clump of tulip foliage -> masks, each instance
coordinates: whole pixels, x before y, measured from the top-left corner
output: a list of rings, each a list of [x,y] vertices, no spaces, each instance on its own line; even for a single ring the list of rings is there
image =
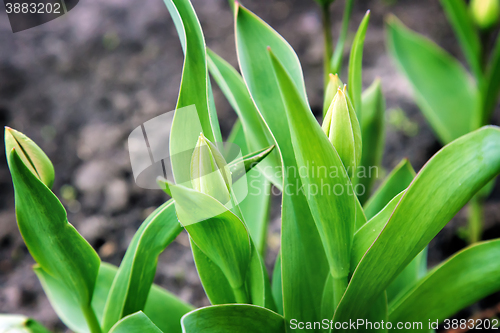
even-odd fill
[[[339,73],[352,2],[347,0],[343,30],[334,52],[328,44],[325,53],[325,90],[324,119],[320,124],[312,113],[306,95],[301,65],[293,49],[277,32],[241,4],[232,1],[239,72],[206,47],[199,21],[189,0],[165,0],[178,31],[185,57],[178,102],[170,134],[170,149],[177,152],[190,151],[190,159],[172,158],[173,179],[158,178],[158,185],[172,197],[152,213],[137,230],[119,267],[102,262],[95,251],[68,221],[66,212],[51,188],[55,176],[51,161],[33,141],[11,128],[5,130],[6,151],[15,191],[17,222],[27,248],[37,263],[33,268],[59,318],[70,330],[80,333],[131,332],[290,332],[295,331],[342,332],[354,329],[345,323],[357,322],[357,331],[388,331],[399,323],[411,323],[413,331],[431,331],[458,311],[500,289],[500,240],[477,242],[428,271],[426,245],[478,191],[500,173],[500,128],[486,125],[451,141],[430,159],[416,175],[407,159],[399,163],[372,194],[373,179],[358,171],[379,165],[384,142],[384,99],[379,80],[362,92],[361,67],[363,45],[370,14],[365,15],[355,36],[350,53],[346,86],[340,81]],[[198,274],[211,306],[197,309],[153,283],[158,257],[183,229],[188,233]],[[240,148],[244,157],[235,158],[224,147],[212,99],[209,72],[239,116],[228,141]],[[270,276],[264,264],[271,185],[282,191],[281,224],[281,248]],[[31,319],[15,315],[0,315],[0,327],[39,333],[47,330]],[[324,10],[332,2],[320,1]],[[197,117],[184,110],[195,108]]]

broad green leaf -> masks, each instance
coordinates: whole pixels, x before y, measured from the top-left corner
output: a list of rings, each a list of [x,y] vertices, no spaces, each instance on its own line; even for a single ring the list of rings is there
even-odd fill
[[[481,63],[481,48],[479,36],[471,18],[465,1],[447,0],[440,0],[447,17],[457,37],[459,43],[470,67],[476,78],[476,79],[481,80],[482,76]]]
[[[360,162],[362,174],[356,178],[358,184],[363,186],[364,193],[358,196],[362,204],[369,198],[373,184],[377,178],[384,150],[385,134],[384,125],[385,127],[385,101],[381,87],[380,80],[376,79],[373,83],[362,95],[362,114],[361,118],[363,119],[361,126],[362,148],[361,164]],[[371,175],[374,168],[377,173],[375,175]]]
[[[80,333],[86,333],[90,332],[80,307],[76,300],[72,296],[72,292],[66,288],[63,284],[48,274],[37,265],[34,270],[41,283],[45,293],[48,297],[51,304],[58,316],[63,322],[67,326],[73,331]],[[157,285],[153,285],[149,293],[146,303],[144,311],[156,325],[166,332],[181,332],[180,319],[183,315],[192,310],[192,306],[180,300],[175,296],[166,291]],[[92,307],[96,314],[98,321],[102,322],[106,300],[118,270],[115,266],[103,262],[100,267],[98,276],[92,299]]]
[[[397,195],[382,209],[355,233],[353,243],[351,258],[351,273],[353,273],[358,264],[365,254],[375,241],[391,216],[394,210],[405,192],[402,192]]]
[[[482,90],[483,105],[483,115],[482,124],[488,124],[491,116],[497,104],[500,90],[500,80],[498,79],[500,76],[500,34],[496,40],[493,52],[492,53],[490,61],[487,67],[486,73],[486,77],[484,86]]]
[[[427,273],[427,260],[428,246],[418,254],[392,282],[386,290],[387,296],[389,301],[392,301],[407,289],[412,286]]]
[[[216,200],[202,193],[178,185],[170,185],[175,202],[178,218],[188,232],[192,240],[207,258],[202,258],[202,265],[209,268],[211,273],[219,272],[209,265],[211,260],[221,270],[234,293],[235,300],[239,303],[253,303],[274,308],[270,289],[270,285],[263,261],[247,231],[245,224],[238,217]],[[226,285],[224,278],[222,286],[208,286],[209,292],[215,292]],[[228,299],[227,290],[220,290],[221,295],[216,298]],[[209,277],[203,282],[217,282],[214,277]],[[197,270],[203,269],[200,265]],[[201,274],[206,275],[205,271]]]
[[[65,209],[50,189],[37,178],[23,162],[14,148],[8,157],[9,166],[14,184],[16,213],[19,229],[29,251],[37,263],[48,273],[63,283],[68,289],[72,290],[74,296],[82,308],[89,308],[100,264],[100,260],[96,252],[68,221]]]
[[[15,149],[26,167],[34,174],[50,189],[53,185],[55,174],[53,166],[50,160],[40,147],[32,140],[22,133],[6,126],[5,129],[5,141],[6,153],[7,157],[11,153],[12,149]]]
[[[476,129],[480,126],[480,101],[477,88],[467,72],[459,62],[438,46],[426,38],[411,31],[395,18],[391,17],[388,21],[387,28],[387,37],[390,53],[396,61],[401,71],[411,83],[416,101],[435,132],[443,144],[448,143],[457,138]]]
[[[467,202],[475,193],[500,172],[500,127],[485,127],[459,138],[442,149],[422,168],[404,194],[389,220],[375,242],[366,253],[355,270],[346,292],[335,314],[335,320],[341,321],[362,317],[366,310],[365,305],[370,304],[380,295],[397,276]],[[390,256],[390,261],[386,260]]]
[[[252,332],[267,333],[285,333],[285,322],[284,318],[276,313],[265,308],[252,305],[236,304],[230,305],[223,305],[211,306],[195,310],[185,315],[182,319],[183,332],[188,333],[240,333]]]
[[[242,294],[237,296],[237,302],[246,303],[245,281],[251,255],[251,248],[249,235],[243,222],[235,215],[214,198],[197,191],[178,185],[170,185],[175,204],[177,215],[179,220],[188,232],[193,241],[205,255],[221,269],[235,292],[239,292]]]
[[[496,240],[478,243],[461,251],[431,271],[420,281],[401,297],[390,303],[390,321],[421,321],[426,323],[429,319],[433,321],[437,320],[441,321],[451,316],[460,310],[474,303],[495,292],[500,290],[500,267],[498,260],[500,253],[500,240]]]
[[[137,312],[127,316],[118,322],[111,328],[110,333],[163,333],[143,312]]]
[[[248,154],[248,150],[243,128],[239,120],[233,127],[229,137],[228,141],[236,144],[241,147],[246,159],[245,166],[248,192],[246,198],[239,204],[244,220],[257,249],[264,258],[265,251],[267,230],[269,219],[269,214],[271,194],[271,185],[264,175],[259,169],[251,170],[247,167],[247,161],[251,162],[250,167],[259,162],[262,158],[254,159],[249,157],[253,154]],[[269,153],[269,148],[260,153],[255,156],[262,156],[262,154]],[[234,172],[232,174],[233,179],[237,177]],[[244,168],[238,168],[239,171]]]
[[[164,0],[176,27],[184,54],[184,61],[181,84],[170,136],[170,150],[172,165],[172,170],[175,178],[180,183],[189,178],[189,170],[183,157],[195,147],[200,131],[212,142],[222,142],[221,135],[215,108],[213,106],[212,93],[208,75],[205,41],[201,27],[193,7],[189,0]],[[191,108],[196,108],[195,113]]]
[[[341,74],[342,61],[343,57],[345,42],[347,38],[349,23],[351,16],[354,0],[346,0],[342,20],[342,24],[341,31],[332,56],[331,63],[330,67],[332,72],[335,73]]]
[[[22,315],[10,315],[0,314],[0,332],[9,333],[50,333],[48,330],[36,321],[30,318],[26,317]]]
[[[351,247],[355,224],[355,196],[347,173],[338,154],[331,144],[316,120],[309,107],[302,99],[296,87],[278,58],[270,51],[273,64],[288,118],[291,137],[299,169],[306,168],[307,174],[300,173],[301,179],[305,187],[304,191],[321,238],[330,266],[330,271],[334,279],[347,279],[349,272]],[[337,177],[330,177],[329,171],[333,167],[339,171]],[[335,192],[336,187],[342,189],[341,195]],[[314,173],[308,170],[312,166]],[[324,192],[327,184],[329,190]]]
[[[207,49],[208,55],[208,65],[211,73],[229,102],[238,115],[244,130],[246,141],[249,151],[257,151],[268,147],[276,143],[274,138],[255,105],[241,76],[231,65],[212,51]],[[283,180],[281,174],[275,170],[281,165],[279,151],[276,149],[256,167],[276,186],[281,189]]]
[[[370,17],[370,11],[367,11],[356,33],[351,49],[349,61],[348,82],[348,90],[355,110],[361,124],[362,124],[363,120],[361,116],[362,112],[362,62],[364,42]]]
[[[173,201],[169,200],[154,211],[143,223],[134,236],[123,259],[108,297],[102,326],[105,331],[109,330],[112,326],[122,318],[132,313],[143,310],[152,284],[155,276],[158,257],[164,250],[177,236],[182,231],[182,227],[178,222]]]
[[[281,241],[281,269],[283,304],[284,315],[289,320],[293,318],[304,321],[321,321],[321,295],[328,270],[327,260],[305,196],[299,190],[302,186],[292,145],[286,113],[267,48],[269,45],[292,76],[304,100],[306,100],[304,85],[300,64],[296,55],[288,43],[268,25],[244,7],[238,5],[236,9],[236,41],[241,72],[253,100],[268,127],[274,135],[283,163],[282,167],[274,172],[286,171],[283,176],[282,228]]]
[[[364,206],[364,210],[367,218],[370,219],[378,213],[383,208],[399,193],[407,188],[415,177],[415,172],[409,161],[407,159],[403,159],[391,172],[384,181],[366,203]]]
[[[205,292],[209,300],[212,305],[236,303],[236,299],[234,293],[228,280],[221,269],[200,249],[192,239],[190,239],[191,248],[199,277]]]

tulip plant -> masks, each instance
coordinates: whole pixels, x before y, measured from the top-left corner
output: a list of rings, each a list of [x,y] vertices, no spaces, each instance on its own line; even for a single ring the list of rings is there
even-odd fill
[[[459,310],[500,289],[500,240],[479,242],[463,250],[431,270],[427,271],[426,246],[475,193],[500,173],[500,127],[486,126],[453,140],[432,157],[417,175],[405,159],[391,172],[372,196],[362,205],[356,194],[364,174],[358,170],[363,161],[364,141],[373,139],[364,123],[367,118],[374,123],[384,106],[378,83],[361,93],[361,55],[369,14],[362,21],[351,50],[347,87],[334,75],[328,75],[325,117],[322,126],[315,118],[308,103],[300,63],[291,46],[273,29],[241,4],[233,2],[236,43],[240,73],[206,47],[201,27],[189,0],[165,0],[177,28],[185,58],[177,106],[170,134],[170,145],[173,179],[158,178],[158,183],[172,198],[156,209],[143,223],[133,238],[119,268],[102,262],[94,250],[68,221],[65,209],[51,190],[55,172],[49,159],[35,143],[21,133],[9,128],[5,130],[7,156],[14,186],[18,226],[28,249],[37,263],[34,270],[59,318],[73,331],[79,333],[142,332],[232,332],[278,333],[300,331],[327,332],[408,330],[430,332]],[[183,229],[188,232],[193,256],[202,285],[211,305],[197,310],[153,283],[158,257]],[[281,222],[281,248],[270,276],[264,262],[271,185],[282,191]],[[223,144],[212,97],[209,71],[240,118],[227,141],[241,148],[244,156],[235,155]],[[22,316],[0,315],[0,328],[17,329],[23,332],[48,332],[40,324]],[[194,106],[197,118],[187,111]]]
[[[387,36],[389,50],[401,71],[409,81],[413,89],[416,102],[442,144],[447,144],[461,136],[488,124],[497,104],[500,91],[500,36],[496,40],[490,53],[489,45],[492,33],[500,18],[500,0],[472,0],[468,9],[465,0],[439,0],[455,33],[473,77],[467,71],[459,61],[428,39],[410,30],[394,17],[389,18],[387,26]],[[471,244],[481,239],[483,214],[482,209],[483,203],[493,188],[493,181],[471,199],[469,211],[469,225],[464,235]]]

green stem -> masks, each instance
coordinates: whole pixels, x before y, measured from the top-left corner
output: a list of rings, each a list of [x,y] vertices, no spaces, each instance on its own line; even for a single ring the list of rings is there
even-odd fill
[[[237,304],[238,303],[245,304],[249,303],[249,301],[245,287],[245,285],[241,285],[241,286],[236,288],[232,288],[236,299]]]
[[[94,311],[90,305],[87,306],[82,308],[83,313],[90,330],[91,333],[102,333],[101,328]]]
[[[347,275],[346,277],[336,278],[334,276],[333,280],[334,300],[334,308],[338,308],[337,307],[345,292],[347,288],[348,284],[348,280]]]
[[[468,213],[468,238],[469,244],[473,244],[481,240],[483,229],[483,207],[482,200],[478,196],[474,196],[469,202]]]
[[[331,4],[325,4],[321,7],[322,13],[323,34],[324,40],[324,83],[325,91],[329,81],[329,75],[331,71],[330,64],[333,52],[333,47],[331,29],[331,24],[330,13],[329,9]]]

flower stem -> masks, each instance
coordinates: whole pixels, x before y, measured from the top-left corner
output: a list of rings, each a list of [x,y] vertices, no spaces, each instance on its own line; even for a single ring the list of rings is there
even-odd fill
[[[90,305],[87,306],[82,308],[84,316],[86,320],[89,327],[91,333],[102,333],[101,328],[94,311]]]
[[[469,244],[473,244],[481,240],[483,229],[483,204],[481,199],[476,195],[470,200],[468,210],[468,240]]]
[[[237,303],[244,304],[249,303],[248,297],[247,294],[245,287],[245,285],[244,284],[239,287],[235,288],[232,288],[235,296],[236,300]]]
[[[331,70],[330,68],[330,64],[333,52],[333,47],[331,29],[331,24],[330,13],[329,9],[331,4],[325,4],[321,6],[322,16],[323,31],[324,43],[324,84],[325,90],[329,80],[329,75]]]
[[[347,288],[348,284],[348,280],[347,276],[345,277],[335,278],[334,276],[333,280],[334,300],[334,308],[338,308],[337,307],[345,292]]]

